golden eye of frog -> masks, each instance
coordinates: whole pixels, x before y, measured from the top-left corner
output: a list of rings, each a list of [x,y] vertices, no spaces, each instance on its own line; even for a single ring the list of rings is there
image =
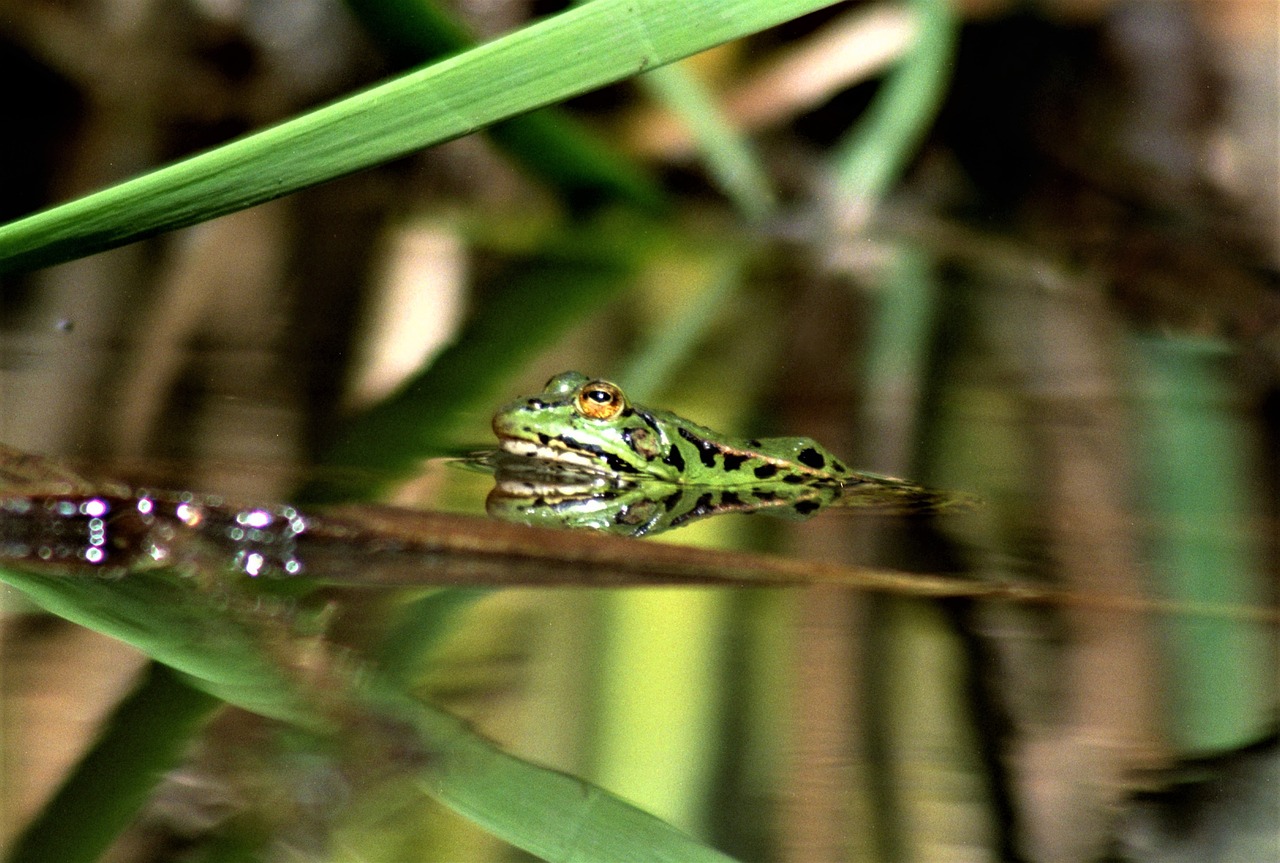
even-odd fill
[[[630,403],[620,388],[609,381],[590,378],[578,372],[565,372],[550,379],[542,393],[517,399],[500,409],[493,418],[493,428],[502,450],[624,480],[652,480],[702,486],[750,486],[757,489],[821,483],[841,485],[861,478],[809,437],[742,439],[727,437],[671,413]]]

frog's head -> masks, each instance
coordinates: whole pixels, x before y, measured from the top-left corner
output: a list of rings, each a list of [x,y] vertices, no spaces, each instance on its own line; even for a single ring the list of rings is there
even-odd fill
[[[566,372],[552,378],[540,394],[517,399],[500,409],[494,416],[493,429],[503,451],[564,464],[577,469],[636,479],[643,477],[672,480],[678,478],[679,471],[662,460],[673,446],[657,422],[646,412],[630,405],[620,388],[608,381],[590,378],[578,372]]]

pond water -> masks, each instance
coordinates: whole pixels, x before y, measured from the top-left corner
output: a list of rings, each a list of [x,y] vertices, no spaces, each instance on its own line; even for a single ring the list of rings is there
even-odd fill
[[[903,507],[901,484],[824,498],[807,521],[736,513],[664,535],[669,542],[768,550],[815,563],[809,589],[649,589],[627,591],[491,590],[511,576],[528,585],[592,546],[591,538],[557,541],[548,552],[509,544],[504,562],[476,569],[477,543],[504,542],[480,513],[543,525],[604,514],[605,522],[658,533],[651,511],[713,515],[706,493],[685,491],[668,511],[673,490],[593,484],[586,494],[562,474],[461,470],[450,458],[423,462],[415,507],[456,512],[478,520],[448,527],[371,505],[333,508],[228,499],[157,484],[174,466],[160,461],[125,471],[147,485],[82,480],[68,463],[12,458],[0,527],[6,565],[56,578],[146,578],[172,564],[205,572],[168,599],[299,642],[275,660],[293,664],[307,636],[389,668],[404,654],[415,692],[479,724],[514,752],[598,783],[752,858],[751,842],[844,843],[847,812],[875,809],[876,843],[959,859],[1019,837],[1070,853],[1120,841],[1133,857],[1230,839],[1249,853],[1269,854],[1276,757],[1269,739],[1275,706],[1277,613],[1264,568],[1271,529],[1265,516],[1240,513],[1222,483],[1248,484],[1221,450],[1248,437],[1221,398],[1223,352],[1194,344],[1134,343],[1132,360],[1148,369],[1148,390],[1121,396],[1076,370],[1070,378],[1021,379],[1037,391],[1012,391],[985,366],[959,365],[941,404],[939,428],[951,435],[938,452],[959,451],[981,471],[934,463],[928,475],[965,491],[949,497],[908,485],[914,506]],[[155,800],[162,830],[198,822],[216,834],[247,818],[287,845],[309,842],[319,857],[336,835],[377,847],[417,825],[420,795],[401,778],[421,756],[370,742],[384,763],[375,782],[321,744],[306,761],[268,738],[254,758],[220,763],[216,752],[271,729],[222,719]],[[333,586],[257,617],[208,581],[221,579],[382,584],[382,598]],[[867,593],[825,587],[820,561],[920,574],[919,598],[909,585]],[[938,577],[1034,587],[1022,597],[931,599]],[[721,812],[757,812],[778,832],[762,834],[737,816],[710,822],[684,821],[708,800]],[[1195,794],[1192,840],[1163,833],[1171,800],[1183,807]],[[281,794],[300,821],[288,825],[247,798]],[[547,583],[595,583],[589,575],[616,565],[597,559]],[[646,539],[629,552],[639,573],[664,571]],[[388,820],[367,810],[391,788],[405,814]],[[1125,421],[1141,413],[1161,418],[1140,447]],[[342,813],[314,794],[348,796],[358,804]],[[327,608],[321,625],[296,609]],[[297,780],[282,787],[271,773],[283,769]],[[1143,458],[1171,472],[1152,479]],[[716,769],[759,777],[746,785]],[[1076,816],[1059,828],[1064,806]],[[459,568],[441,554],[472,561]]]

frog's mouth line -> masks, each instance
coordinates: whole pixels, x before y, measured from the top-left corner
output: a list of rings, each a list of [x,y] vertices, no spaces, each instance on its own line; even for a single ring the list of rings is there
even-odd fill
[[[602,465],[600,460],[576,451],[549,446],[533,441],[507,437],[500,439],[499,446],[506,453],[572,465],[601,472]]]
[[[549,436],[540,434],[537,441],[503,435],[499,439],[499,446],[508,453],[572,465],[595,472],[640,476],[644,473],[612,453],[597,445],[571,439],[566,436]]]

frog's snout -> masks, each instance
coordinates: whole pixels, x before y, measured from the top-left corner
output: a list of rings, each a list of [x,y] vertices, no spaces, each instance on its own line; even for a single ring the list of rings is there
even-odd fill
[[[493,433],[499,438],[510,437],[512,428],[511,415],[507,409],[494,414],[491,425]]]
[[[531,429],[521,423],[521,418],[526,416],[527,412],[535,407],[536,399],[520,399],[505,406],[496,412],[492,420],[491,426],[494,433],[499,439],[515,437],[526,437],[531,433]]]

